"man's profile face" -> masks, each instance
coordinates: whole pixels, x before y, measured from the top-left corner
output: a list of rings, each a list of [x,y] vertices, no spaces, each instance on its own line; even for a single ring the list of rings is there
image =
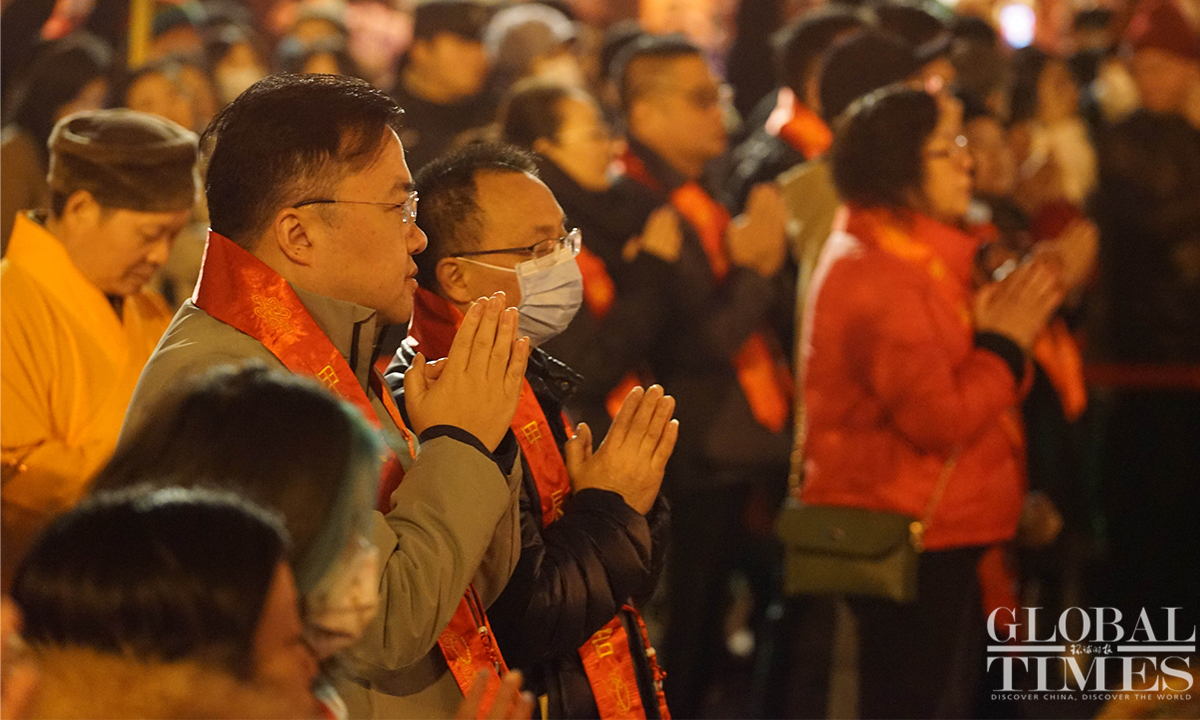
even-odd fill
[[[475,178],[476,196],[482,227],[475,250],[523,249],[546,240],[555,240],[566,235],[564,213],[549,188],[540,180],[526,173],[512,172],[481,172]],[[532,254],[516,252],[474,256],[469,258],[484,265],[453,258],[448,261],[458,263],[467,288],[463,302],[490,295],[498,291],[505,292],[509,305],[515,307],[520,304],[521,294],[516,274],[499,268],[513,268],[519,263],[533,258]]]
[[[385,132],[375,160],[365,167],[348,175],[339,182],[329,197],[342,202],[320,206],[324,222],[317,224],[312,241],[312,267],[320,273],[324,294],[376,310],[383,322],[391,324],[406,322],[411,318],[416,268],[412,256],[424,250],[427,242],[424,233],[407,216],[404,208],[388,206],[403,204],[412,189],[412,178],[405,161],[402,146],[394,131],[389,128]]]
[[[176,237],[188,221],[190,210],[167,212],[140,212],[126,209],[102,208],[93,201],[69,212],[77,213],[77,217],[67,223],[76,237],[66,240],[72,261],[82,273],[108,296],[124,296],[136,293],[146,285],[167,260]]]
[[[666,63],[661,73],[650,81],[652,84],[644,99],[653,106],[660,128],[660,141],[672,144],[683,154],[706,160],[720,156],[726,150],[727,134],[724,125],[722,87],[706,61],[701,56],[685,56]]]

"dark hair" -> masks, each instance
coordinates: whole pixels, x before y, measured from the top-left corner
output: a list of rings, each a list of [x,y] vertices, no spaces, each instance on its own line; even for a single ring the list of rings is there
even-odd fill
[[[363,168],[377,157],[385,130],[399,128],[402,111],[392,99],[356,77],[313,75],[272,75],[254,84],[219,113],[205,132],[201,143],[215,137],[208,167],[206,192],[212,229],[245,247],[252,247],[255,236],[263,230],[279,207],[301,200],[303,195],[325,194],[348,173]]]
[[[615,82],[619,82],[620,71],[614,69],[614,62],[622,50],[642,36],[646,35],[646,31],[636,19],[625,19],[611,25],[604,32],[599,52],[599,65],[602,77]]]
[[[900,0],[885,0],[871,4],[870,8],[876,16],[879,27],[900,37],[915,47],[919,47],[936,40],[948,30],[947,25],[930,11],[931,6],[925,3]]]
[[[538,173],[534,158],[530,153],[512,145],[496,143],[473,143],[455,152],[438,157],[420,170],[415,180],[416,189],[422,199],[416,223],[428,238],[427,248],[414,258],[418,267],[417,284],[434,291],[438,286],[436,268],[441,259],[474,247],[474,238],[483,230],[476,193],[476,177],[482,173],[526,173],[536,177]]]
[[[249,363],[239,367],[225,367],[208,374],[156,407],[132,436],[122,444],[92,485],[101,491],[152,483],[229,489],[282,514],[296,545],[294,556],[297,584],[304,593],[324,574],[375,502],[380,444],[358,416],[312,379],[269,370],[262,363]],[[367,500],[356,496],[356,473],[366,471]]]
[[[894,86],[876,91],[856,101],[838,125],[831,151],[831,167],[835,185],[843,201],[869,207],[873,206],[904,207],[909,192],[920,187],[924,177],[923,146],[937,125],[939,111],[936,99],[923,91]]]
[[[907,79],[918,71],[922,65],[911,45],[893,34],[872,28],[865,28],[837,41],[823,53],[819,89],[822,117],[831,125],[857,99],[873,91]]]
[[[131,654],[139,659],[169,662],[187,659],[217,666],[245,680],[254,672],[254,637],[278,564],[287,558],[287,532],[272,514],[232,494],[176,488],[159,489],[135,488],[126,491],[100,494],[87,499],[51,523],[22,560],[15,577],[12,594],[24,617],[23,639],[32,644],[82,647],[113,654]]]
[[[4,124],[14,124],[30,134],[44,159],[49,159],[46,144],[62,106],[76,98],[86,85],[99,78],[106,77],[112,66],[111,50],[102,40],[90,34],[80,32],[44,46],[27,69],[8,100],[8,113]]]
[[[1108,28],[1114,16],[1113,10],[1109,8],[1099,7],[1094,7],[1077,12],[1073,18],[1072,23],[1072,30],[1104,30]]]
[[[1038,92],[1039,79],[1054,57],[1032,45],[1015,51],[1012,56],[1011,65],[1013,76],[1010,100],[1010,123],[1017,123],[1033,119],[1037,115],[1039,103]]]
[[[993,119],[998,121],[998,117],[987,105],[983,98],[971,91],[960,88],[955,93],[955,97],[961,102],[963,110],[962,121],[964,125],[971,121],[982,117]]]
[[[498,117],[502,141],[527,149],[533,149],[534,142],[541,138],[554,138],[561,128],[563,120],[559,106],[560,102],[579,92],[562,84],[535,79],[518,82],[512,89],[500,109]]]
[[[613,77],[619,79],[619,86],[621,107],[624,112],[628,112],[634,102],[649,91],[648,76],[654,74],[651,68],[642,68],[641,66],[656,63],[663,63],[694,56],[703,57],[702,50],[682,34],[658,35],[644,34],[627,44],[617,55],[613,62]]]
[[[994,45],[999,41],[999,35],[994,26],[985,19],[974,16],[956,16],[950,21],[950,30],[956,40]]]
[[[864,19],[853,7],[830,5],[806,13],[797,20],[780,30],[774,38],[776,79],[782,85],[789,87],[798,99],[803,99],[809,78],[817,70],[819,57],[842,33],[867,25]]]

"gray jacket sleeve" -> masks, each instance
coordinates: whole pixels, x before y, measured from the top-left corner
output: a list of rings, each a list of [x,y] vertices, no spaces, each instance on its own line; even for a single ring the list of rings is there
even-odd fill
[[[421,444],[415,461],[392,496],[392,510],[385,515],[376,513],[372,540],[381,551],[380,609],[360,640],[347,653],[350,662],[384,671],[399,671],[427,655],[449,622],[469,584],[474,580],[485,604],[498,595],[516,564],[520,550],[518,496],[520,485],[520,465],[507,477],[501,474],[495,462],[477,449],[450,437],[439,437]]]

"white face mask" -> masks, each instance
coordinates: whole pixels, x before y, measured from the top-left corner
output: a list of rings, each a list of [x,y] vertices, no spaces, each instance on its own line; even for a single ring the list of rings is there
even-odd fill
[[[531,346],[537,347],[564,331],[578,311],[583,299],[583,286],[582,275],[575,260],[575,253],[569,247],[561,247],[551,254],[519,263],[513,268],[499,267],[464,257],[459,259],[517,275],[521,297],[518,307],[519,319],[518,332],[530,338]]]
[[[376,613],[379,602],[380,569],[379,564],[379,549],[357,534],[336,565],[305,598],[305,637],[319,659],[323,660],[352,645],[361,635]]]

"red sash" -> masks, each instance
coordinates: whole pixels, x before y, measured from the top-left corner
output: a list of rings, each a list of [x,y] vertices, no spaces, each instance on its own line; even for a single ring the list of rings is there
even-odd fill
[[[791,410],[793,390],[792,374],[775,338],[766,331],[756,331],[748,337],[732,360],[739,384],[757,422],[772,432],[782,432]],[[672,192],[669,197],[670,203],[698,234],[712,273],[718,284],[724,280],[730,268],[730,262],[725,251],[725,233],[731,219],[727,210],[715,200],[695,181],[689,181]],[[626,175],[653,190],[662,190],[661,185],[650,174],[641,160],[628,148],[623,158]]]
[[[619,617],[615,617],[578,650],[602,718],[646,718],[638,686],[628,636]],[[539,495],[543,528],[562,516],[562,504],[571,491],[567,468],[552,434],[549,423],[528,381],[524,382],[512,428],[533,476]],[[417,348],[431,359],[445,357],[462,317],[461,312],[446,300],[421,287],[416,293],[410,337],[417,341]],[[662,673],[657,664],[640,616],[631,604],[624,607],[637,619],[651,669],[655,677],[659,710],[664,719],[670,719],[661,685]],[[564,417],[560,421],[571,431]]]
[[[832,144],[833,134],[828,125],[811,109],[794,97],[792,105],[792,114],[789,120],[780,127],[778,136],[803,155],[806,160],[811,160],[824,154]]]
[[[285,279],[229,239],[210,231],[193,303],[213,317],[258,340],[293,373],[317,378],[332,392],[356,407],[377,430],[383,425],[349,365],[314,320]],[[471,585],[438,642],[461,691],[467,694],[481,669],[489,671],[483,707],[487,707],[499,688],[501,672],[508,670],[492,638],[484,609],[475,589]],[[390,510],[390,495],[404,477],[404,468],[390,447],[385,452],[379,503],[382,513]],[[372,369],[370,384],[408,445],[410,456],[415,457],[414,442],[378,370]]]

